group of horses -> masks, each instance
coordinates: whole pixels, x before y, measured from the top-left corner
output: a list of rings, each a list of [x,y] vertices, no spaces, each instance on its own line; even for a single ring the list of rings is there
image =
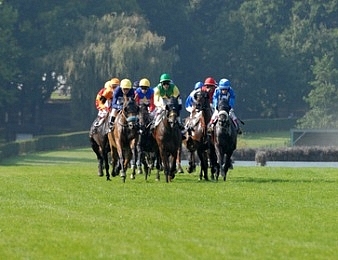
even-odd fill
[[[213,128],[208,129],[208,124],[210,121],[212,116],[212,112],[209,101],[208,94],[205,92],[199,92],[196,97],[196,108],[189,118],[186,119],[186,125],[188,129],[186,138],[183,142],[190,154],[188,172],[190,173],[196,170],[196,157],[195,153],[197,153],[200,163],[200,170],[199,179],[209,180],[208,173],[208,169],[211,168],[211,179],[217,181],[220,175],[225,182],[228,170],[232,168],[232,162],[231,158],[233,153],[236,149],[237,143],[237,131],[234,123],[229,115],[230,108],[226,100],[221,100],[219,106],[220,109],[218,118]]]
[[[185,125],[187,130],[183,139],[178,120],[178,100],[173,97],[164,109],[159,111],[155,120],[149,112],[146,104],[137,105],[133,99],[128,100],[116,117],[114,127],[110,129],[108,118],[99,126],[92,124],[89,135],[92,148],[98,158],[98,175],[103,177],[105,169],[106,179],[110,181],[110,177],[120,176],[125,183],[127,168],[131,168],[131,179],[135,179],[136,173],[143,173],[147,181],[152,169],[156,168],[156,180],[160,180],[160,171],[163,170],[166,182],[171,182],[174,178],[181,160],[182,143],[186,147],[190,155],[187,171],[190,173],[196,170],[196,151],[200,162],[200,179],[208,180],[208,169],[211,168],[211,180],[217,180],[221,175],[225,182],[228,169],[232,168],[231,157],[233,152],[236,148],[237,140],[237,134],[236,129],[226,110],[219,111],[219,118],[212,132],[208,131],[208,126],[212,113],[208,99],[203,93],[197,99],[196,111],[186,120]],[[109,170],[112,165],[111,173]]]

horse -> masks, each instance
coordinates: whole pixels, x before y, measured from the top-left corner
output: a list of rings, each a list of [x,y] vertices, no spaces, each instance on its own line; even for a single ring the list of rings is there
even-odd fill
[[[109,164],[108,155],[110,151],[110,148],[107,134],[109,130],[109,123],[107,119],[107,117],[100,126],[96,126],[97,120],[94,121],[91,126],[89,133],[89,137],[92,149],[96,155],[97,156],[98,164],[98,176],[103,176],[103,168],[105,168],[106,174],[106,176],[109,176]],[[114,176],[113,171],[112,174]]]
[[[154,126],[153,135],[158,145],[160,155],[166,180],[167,183],[172,181],[175,177],[176,170],[176,164],[177,154],[182,142],[182,135],[177,121],[178,113],[178,107],[179,107],[177,98],[172,97],[167,104],[165,109],[160,112],[156,119],[157,119]]]
[[[207,93],[202,91],[196,94],[196,108],[190,117],[186,119],[185,123],[188,130],[186,134],[186,138],[183,142],[190,154],[189,161],[189,165],[187,170],[189,173],[193,172],[196,168],[196,161],[195,152],[197,152],[201,165],[199,179],[202,180],[203,178],[208,181],[208,155],[209,145],[210,139],[207,134],[207,126],[211,118],[212,113]]]
[[[230,108],[228,105],[226,100],[221,100],[219,104],[219,108],[218,119],[214,128],[214,143],[217,159],[218,169],[216,173],[216,179],[217,181],[220,173],[224,181],[226,181],[227,174],[228,170],[232,168],[231,156],[236,149],[237,145],[237,132],[236,127],[232,119],[230,118],[229,113]]]
[[[139,105],[139,117],[138,115],[140,132],[139,139],[137,145],[137,162],[136,164],[138,169],[138,173],[141,174],[142,172],[142,163],[144,167],[145,181],[151,173],[152,168],[153,168],[156,160],[156,170],[157,168],[156,180],[160,180],[160,176],[159,174],[161,166],[160,165],[161,162],[159,154],[158,146],[150,128],[153,119],[148,110],[148,105],[143,103]]]
[[[126,178],[126,171],[130,163],[132,168],[131,179],[135,179],[135,162],[137,150],[136,149],[136,145],[138,141],[138,132],[139,130],[137,122],[138,109],[139,109],[134,99],[130,99],[124,103],[123,107],[116,117],[113,129],[108,133],[108,137],[113,161],[114,161],[117,155],[118,161],[117,167],[120,172],[120,176],[124,183]]]

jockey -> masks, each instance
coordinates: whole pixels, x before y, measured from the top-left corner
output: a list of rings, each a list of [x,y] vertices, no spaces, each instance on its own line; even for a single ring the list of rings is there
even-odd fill
[[[136,90],[139,86],[139,81],[138,80],[133,82],[133,86],[132,86],[135,92]]]
[[[132,84],[130,80],[128,79],[122,79],[120,85],[114,91],[112,105],[111,103],[112,111],[110,121],[110,128],[112,128],[114,124],[114,122],[118,112],[122,109],[125,100],[129,99],[130,98],[134,99],[134,89],[132,88]]]
[[[212,106],[213,99],[213,95],[217,86],[217,83],[214,78],[210,77],[209,77],[205,79],[204,84],[201,89],[201,91],[204,91],[208,93],[210,105]]]
[[[98,110],[98,114],[94,124],[95,128],[101,125],[110,111],[112,109],[110,108],[114,90],[120,83],[119,79],[117,78],[112,78],[111,80],[106,82],[103,88],[101,88],[97,94],[95,102],[96,107]]]
[[[235,93],[228,79],[223,78],[219,81],[219,85],[215,92],[213,96],[213,106],[215,110],[210,122],[212,127],[217,120],[218,118],[218,111],[220,110],[219,105],[220,100],[225,99],[228,103],[230,109],[229,111],[229,115],[235,124],[238,134],[241,134],[242,132],[240,125],[236,116],[234,112],[235,100]]]
[[[189,95],[186,99],[185,104],[185,108],[190,114],[190,116],[191,118],[196,109],[196,95],[201,92],[201,88],[203,85],[203,83],[199,81],[200,82],[196,82],[195,85],[194,89]]]
[[[146,78],[144,78],[140,80],[138,84],[139,84],[135,92],[135,100],[138,105],[143,104],[147,104],[149,112],[153,112],[155,108],[154,101],[154,91],[151,87],[150,89],[150,81]]]
[[[171,97],[177,98],[178,100],[179,107],[178,108],[177,115],[178,113],[177,119],[179,123],[180,129],[183,130],[184,126],[182,125],[181,120],[179,113],[182,108],[182,101],[180,97],[180,91],[179,89],[172,81],[169,74],[163,73],[160,77],[160,82],[154,89],[154,103],[156,107],[155,121],[156,123],[156,117],[159,113],[159,112],[163,110],[170,100]]]

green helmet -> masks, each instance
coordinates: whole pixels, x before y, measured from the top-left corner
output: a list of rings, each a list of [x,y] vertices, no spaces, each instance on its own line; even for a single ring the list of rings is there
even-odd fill
[[[160,78],[160,83],[164,82],[165,81],[171,81],[170,76],[170,75],[165,73],[161,75]]]

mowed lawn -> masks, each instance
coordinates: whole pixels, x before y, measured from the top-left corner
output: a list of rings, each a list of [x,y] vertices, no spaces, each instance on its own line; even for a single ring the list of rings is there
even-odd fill
[[[98,177],[96,159],[90,149],[74,149],[76,150],[47,152],[17,157],[0,163],[0,259],[337,259],[338,251],[338,208],[337,191],[338,169],[330,168],[312,168],[236,167],[229,173],[228,182],[214,182],[198,181],[197,174],[179,174],[172,183],[165,183],[163,175],[160,182],[155,182],[154,173],[146,183],[143,175],[137,175],[135,181],[128,178],[124,184],[118,176],[107,182],[104,177]]]

